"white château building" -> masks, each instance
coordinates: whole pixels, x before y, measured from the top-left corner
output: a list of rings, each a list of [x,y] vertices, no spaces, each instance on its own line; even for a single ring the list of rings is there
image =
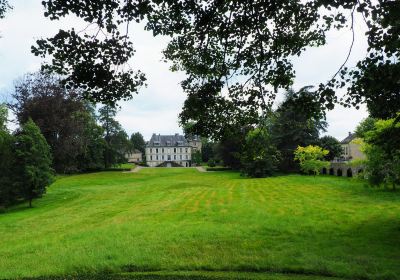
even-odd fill
[[[188,167],[192,166],[192,155],[195,149],[200,146],[201,149],[200,139],[196,138],[194,141],[192,138],[190,142],[182,135],[177,134],[173,135],[159,135],[153,134],[150,140],[146,146],[145,155],[148,166],[153,167],[177,167],[181,166],[184,167]]]

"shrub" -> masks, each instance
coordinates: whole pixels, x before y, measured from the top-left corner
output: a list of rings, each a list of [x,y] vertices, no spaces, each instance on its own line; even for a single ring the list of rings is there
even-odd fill
[[[300,167],[303,172],[307,174],[311,173],[317,176],[323,168],[328,168],[330,165],[330,163],[323,160],[323,158],[330,152],[327,150],[325,150],[318,146],[308,145],[310,146],[304,147],[298,146],[294,153],[295,155],[294,159],[300,163]]]
[[[208,166],[211,167],[215,167],[216,165],[216,161],[214,159],[210,159],[208,162]]]

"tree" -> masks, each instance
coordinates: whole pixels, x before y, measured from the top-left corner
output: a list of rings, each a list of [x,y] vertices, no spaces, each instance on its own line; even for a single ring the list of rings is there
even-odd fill
[[[8,0],[0,0],[0,19],[4,18],[5,14],[7,11],[7,10],[11,9],[11,7],[8,2]]]
[[[18,181],[19,189],[23,198],[29,201],[29,206],[32,207],[32,200],[35,198],[40,197],[45,193],[46,189],[53,181],[53,172],[51,168],[51,159],[50,148],[40,130],[38,126],[30,119],[15,133],[15,143],[14,147],[16,172],[15,177]]]
[[[82,138],[81,143],[82,147],[81,152],[76,159],[77,165],[77,169],[81,171],[94,170],[98,170],[104,168],[104,154],[106,147],[106,143],[103,137],[104,131],[102,127],[97,124],[96,120],[96,116],[94,108],[91,104],[86,104],[87,110],[79,113],[76,117],[84,124],[84,128],[82,134],[79,136]]]
[[[330,165],[330,163],[323,160],[323,158],[330,152],[327,150],[325,150],[318,146],[308,145],[310,146],[304,147],[299,146],[295,151],[294,154],[295,155],[294,159],[300,163],[300,167],[303,172],[307,174],[311,173],[315,175],[314,176],[319,174],[322,168],[328,168]]]
[[[250,128],[246,127],[242,127],[235,130],[230,131],[226,131],[225,134],[215,147],[215,156],[214,160],[222,160],[223,164],[237,170],[241,169],[241,155],[243,151],[246,136]]]
[[[68,90],[60,84],[60,80],[58,77],[49,75],[44,73],[28,74],[16,82],[15,89],[13,96],[14,102],[11,106],[20,124],[24,124],[30,118],[38,125],[48,144],[50,145],[54,161],[53,164],[56,171],[60,173],[68,173],[80,171],[79,167],[78,158],[84,153],[87,146],[87,126],[94,122],[95,114],[88,111],[93,110],[88,103],[83,102],[81,96],[81,92],[77,90]]]
[[[400,183],[400,112],[396,118],[385,120],[377,120],[375,123],[374,129],[367,132],[366,131],[364,140],[366,143],[364,150],[367,157],[366,168],[367,178],[371,185],[378,186],[382,184],[386,185],[392,185],[394,190]]]
[[[0,210],[6,207],[14,201],[17,197],[17,192],[15,191],[14,184],[15,177],[13,173],[14,162],[15,158],[12,149],[14,139],[7,129],[7,120],[8,112],[7,108],[4,104],[0,104],[0,169]]]
[[[131,144],[126,133],[122,128],[118,121],[114,120],[117,113],[117,108],[107,105],[99,108],[99,120],[102,127],[104,131],[104,138],[106,143],[106,147],[104,153],[104,162],[105,168],[109,168],[114,165],[119,164],[126,162],[125,154],[129,151]]]
[[[277,171],[280,158],[280,154],[275,145],[273,144],[272,139],[265,129],[257,128],[248,132],[246,138],[245,145],[243,151],[241,159],[242,169],[242,174],[252,177],[264,177],[273,175]]]
[[[143,154],[145,153],[145,149],[146,143],[143,136],[140,132],[136,132],[131,135],[130,140],[132,144],[132,148],[138,150]]]
[[[339,141],[335,138],[331,136],[324,136],[319,139],[318,143],[321,148],[330,152],[326,155],[324,157],[325,160],[330,161],[341,156],[342,152],[342,147]]]
[[[192,158],[193,162],[197,165],[195,166],[200,166],[202,161],[202,157],[201,152],[197,150],[197,151],[194,152]]]
[[[362,121],[360,123],[356,128],[355,132],[357,137],[361,138],[365,138],[367,132],[368,132],[374,129],[375,127],[375,125],[376,119],[375,119],[371,117],[367,117]]]
[[[15,158],[12,148],[14,141],[14,137],[8,133],[8,131],[0,129],[0,175],[0,210],[6,207],[15,201],[18,195],[18,193],[15,188],[15,180],[17,179],[13,171]]]
[[[5,131],[7,130],[7,126],[8,110],[6,104],[4,104],[0,103],[0,131]]]
[[[324,109],[318,101],[318,97],[315,92],[310,91],[311,87],[305,87],[296,92],[292,90],[287,91],[285,99],[275,112],[269,125],[271,130],[271,134],[278,149],[281,153],[282,159],[280,167],[281,171],[288,172],[294,171],[298,169],[293,158],[293,151],[299,146],[306,146],[318,143],[319,136],[321,131],[325,131],[327,126]]]
[[[337,72],[327,81],[321,81],[317,91],[319,103],[330,110],[337,103],[356,107],[365,102],[374,117],[393,117],[399,106],[400,51],[399,47],[400,31],[398,27],[400,3],[396,1],[379,0],[375,1],[363,0],[269,1],[207,0],[167,1],[151,0],[147,1],[135,0],[64,1],[44,0],[45,16],[55,21],[69,14],[76,15],[97,28],[88,28],[80,32],[73,30],[61,30],[52,38],[38,40],[32,50],[35,55],[52,57],[51,62],[42,67],[66,76],[65,83],[72,87],[86,88],[86,99],[115,104],[116,100],[129,98],[144,82],[145,78],[139,71],[123,70],[123,66],[135,54],[127,31],[131,22],[145,22],[147,30],[152,31],[155,36],[162,35],[172,38],[163,54],[173,63],[172,70],[185,71],[187,78],[182,84],[188,96],[181,115],[182,124],[193,122],[192,134],[207,136],[214,133],[215,139],[225,134],[224,127],[259,124],[259,118],[269,111],[279,89],[288,89],[296,78],[291,57],[300,56],[306,48],[325,45],[327,31],[347,28],[353,32],[358,13],[368,27],[366,34],[369,46],[367,55],[352,71],[345,67],[352,50],[354,37],[348,55]],[[347,88],[347,95],[339,100],[335,90],[339,88]]]
[[[212,142],[206,138],[203,138],[201,139],[202,143],[201,155],[203,163],[204,162],[208,162],[211,159],[215,158],[215,152],[214,152],[216,143]]]

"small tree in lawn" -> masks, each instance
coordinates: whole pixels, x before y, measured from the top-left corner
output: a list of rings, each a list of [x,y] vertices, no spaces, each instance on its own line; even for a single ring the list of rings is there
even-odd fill
[[[34,198],[42,196],[45,192],[47,187],[53,182],[53,171],[51,168],[52,158],[51,160],[50,148],[37,125],[30,119],[22,126],[22,128],[16,132],[14,148],[15,152],[15,158],[16,178],[18,178],[18,186],[22,197],[29,201],[29,206],[32,207],[32,201]]]
[[[300,165],[302,171],[307,174],[311,173],[315,175],[314,176],[319,174],[321,169],[325,167],[325,168],[329,168],[330,163],[323,160],[326,155],[328,155],[329,151],[325,150],[318,146],[310,145],[305,147],[298,146],[294,153],[295,157],[293,158],[298,161]]]

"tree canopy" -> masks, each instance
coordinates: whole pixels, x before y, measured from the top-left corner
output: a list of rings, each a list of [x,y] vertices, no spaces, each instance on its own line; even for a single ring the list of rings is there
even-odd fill
[[[40,56],[49,56],[53,59],[42,67],[66,76],[65,83],[70,87],[79,87],[85,89],[85,97],[90,100],[114,104],[117,100],[130,98],[145,82],[145,75],[139,70],[134,70],[126,64],[134,54],[134,45],[129,35],[129,25],[133,22],[145,22],[147,30],[152,31],[155,36],[162,34],[171,38],[164,52],[165,58],[173,62],[172,70],[183,70],[188,76],[181,84],[188,95],[181,116],[181,123],[194,122],[192,133],[203,135],[224,135],[222,124],[228,126],[235,122],[240,125],[256,123],[269,111],[279,89],[288,89],[295,79],[292,58],[301,55],[307,47],[326,45],[326,35],[329,30],[348,28],[354,33],[355,20],[360,17],[369,29],[366,33],[369,47],[367,56],[352,69],[345,67],[349,57],[332,77],[320,83],[318,89],[318,100],[325,108],[332,109],[336,103],[357,107],[362,103],[366,103],[373,116],[392,117],[399,110],[400,48],[400,31],[398,27],[400,2],[392,0],[355,0],[273,1],[205,0],[201,1],[119,0],[78,1],[44,0],[45,16],[54,21],[68,15],[75,15],[86,21],[91,28],[83,30],[60,30],[53,38],[41,39],[32,48],[33,53]],[[340,100],[335,92],[339,88],[346,88],[348,94]]]

